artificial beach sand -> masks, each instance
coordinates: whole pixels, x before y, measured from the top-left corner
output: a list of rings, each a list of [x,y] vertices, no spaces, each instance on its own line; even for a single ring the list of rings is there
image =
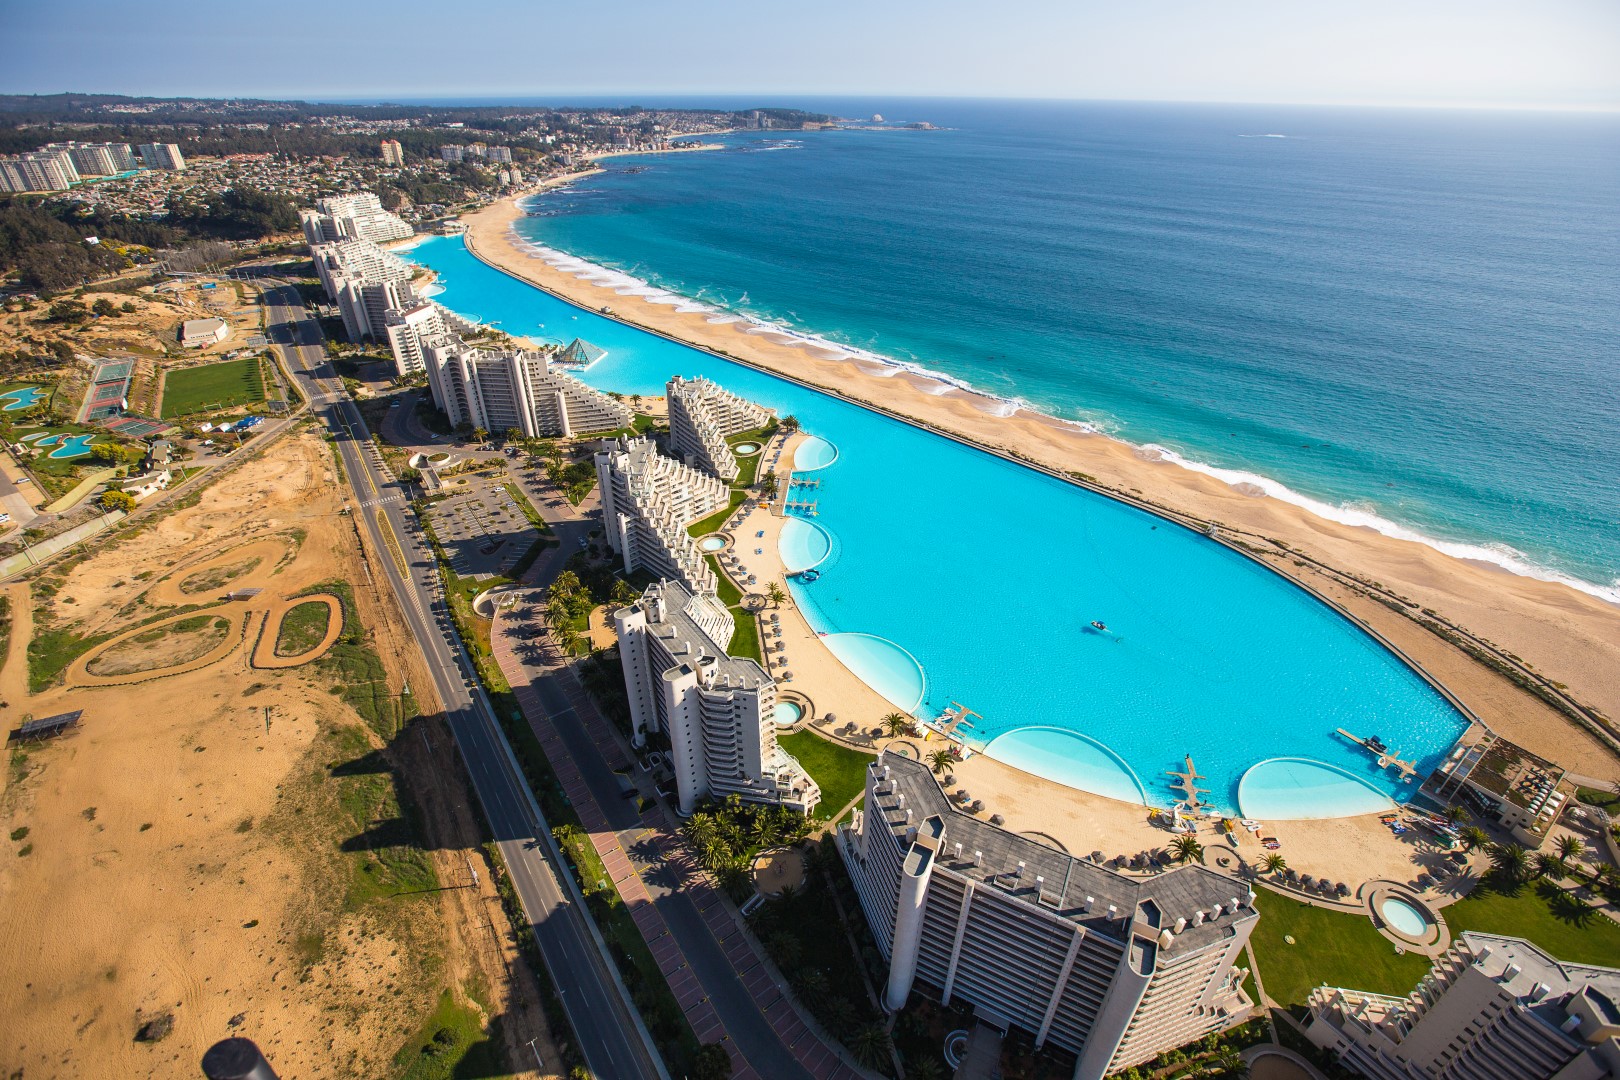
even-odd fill
[[[942,385],[923,376],[885,369],[749,330],[749,322],[710,323],[705,312],[683,312],[579,278],[515,247],[510,227],[523,213],[511,199],[464,217],[467,247],[484,260],[534,285],[593,310],[611,306],[616,318],[917,420],[987,446],[1015,452],[1059,471],[1085,473],[1103,485],[1147,498],[1172,510],[1278,540],[1333,567],[1377,582],[1512,652],[1608,716],[1620,715],[1620,608],[1560,584],[1530,580],[1490,566],[1453,558],[1425,545],[1329,521],[1291,504],[1241,491],[1215,479],[1139,453],[1132,446],[1029,411],[1005,417],[1005,402]],[[1267,564],[1293,575],[1349,610],[1421,664],[1498,732],[1586,776],[1620,781],[1620,759],[1556,711],[1406,618],[1318,573],[1272,558]],[[814,696],[818,686],[807,670],[801,684]]]

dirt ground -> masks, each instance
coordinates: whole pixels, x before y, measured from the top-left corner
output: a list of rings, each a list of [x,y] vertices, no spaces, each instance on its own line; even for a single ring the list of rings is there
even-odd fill
[[[9,835],[0,859],[0,964],[0,1076],[192,1076],[207,1045],[235,1033],[257,1040],[281,1076],[451,1075],[424,1065],[416,1048],[445,1014],[440,995],[481,1027],[497,1062],[531,1061],[530,1038],[548,1063],[560,1057],[546,1028],[533,976],[519,961],[482,852],[467,788],[433,701],[388,745],[340,694],[329,659],[271,671],[253,666],[254,640],[266,617],[248,609],[240,642],[206,666],[112,688],[59,685],[30,696],[26,649],[31,633],[117,634],[186,605],[217,603],[208,567],[258,562],[230,584],[265,584],[269,606],[333,580],[350,582],[365,644],[381,659],[390,693],[431,686],[387,591],[374,588],[323,441],[306,432],[286,439],[184,508],[30,586],[10,585],[12,635],[0,676],[0,720],[9,732],[25,718],[83,709],[79,732],[9,752],[0,801],[0,830]],[[172,1016],[172,1030],[157,1042],[136,1039],[142,1023]],[[413,873],[425,888],[394,888]]]

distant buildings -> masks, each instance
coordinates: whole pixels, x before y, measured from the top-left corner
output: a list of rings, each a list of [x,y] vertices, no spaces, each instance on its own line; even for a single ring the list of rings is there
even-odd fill
[[[1233,968],[1259,918],[1246,885],[1194,863],[1148,878],[1130,877],[956,810],[924,762],[885,751],[867,770],[865,804],[836,838],[869,925],[889,968],[884,1005],[898,1010],[916,988],[944,1002],[971,1003],[979,1019],[1004,1029],[1013,1025],[1031,1034],[1037,1048],[1050,1043],[1078,1056],[1074,1080],[1095,1080],[1242,1021],[1252,1010]]]
[[[623,437],[606,445],[595,455],[602,505],[603,525],[610,546],[621,558],[626,573],[641,570],[661,578],[675,580],[691,593],[714,592],[717,577],[686,526],[730,505],[730,489],[725,482],[658,453],[651,439]]]
[[[153,144],[139,145],[139,156],[144,166],[149,169],[164,171],[181,171],[186,167],[184,158],[177,144]]]
[[[138,161],[130,145],[126,143],[91,143],[70,141],[63,143],[52,143],[45,146],[46,151],[67,152],[80,176],[110,176],[138,169]]]
[[[776,744],[774,716],[777,698],[776,685],[760,665],[751,659],[730,657],[725,650],[734,632],[733,614],[711,593],[694,594],[675,581],[662,581],[649,587],[637,602],[614,613],[636,745],[644,745],[648,734],[662,732],[669,738],[680,813],[690,816],[700,800],[736,795],[750,801],[776,803],[808,814],[820,801],[821,792],[799,763]]]
[[[416,232],[413,226],[383,208],[377,196],[369,191],[352,195],[328,197],[318,201],[316,209],[301,211],[300,219],[306,240],[311,245],[348,239],[364,240],[379,244],[410,237]]]
[[[670,445],[672,453],[687,464],[729,482],[737,478],[740,468],[725,439],[764,426],[771,420],[769,411],[726,390],[706,378],[686,379],[676,376],[667,385],[670,426]]]
[[[1523,939],[1467,932],[1434,962],[1433,970],[1411,994],[1403,998],[1321,986],[1310,994],[1307,1033],[1313,1042],[1338,1054],[1342,1063],[1370,1080],[1588,1080],[1620,1076],[1620,969],[1563,963]]]
[[[457,144],[447,144],[440,147],[440,155],[442,160],[446,162],[459,162],[463,161],[465,154],[465,147]]]
[[[81,177],[69,152],[62,150],[45,150],[21,155],[0,158],[0,191],[8,193],[39,192],[65,190],[80,181]]]
[[[380,144],[381,155],[384,164],[390,166],[402,166],[404,162],[404,153],[401,143],[394,139],[383,139]]]
[[[422,341],[422,357],[434,401],[452,423],[499,433],[515,429],[530,437],[567,436],[582,433],[609,431],[629,424],[635,415],[628,407],[554,367],[546,353],[513,349],[485,350],[451,336]]]

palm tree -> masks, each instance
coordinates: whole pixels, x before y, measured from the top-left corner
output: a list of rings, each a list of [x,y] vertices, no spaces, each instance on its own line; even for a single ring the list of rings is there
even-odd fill
[[[1264,870],[1274,876],[1280,876],[1287,868],[1286,859],[1277,852],[1271,852],[1260,861]]]
[[[767,585],[766,592],[767,598],[771,601],[774,606],[779,608],[788,595],[785,592],[777,582],[773,581]]]
[[[931,1056],[905,1061],[905,1075],[908,1080],[943,1080],[944,1076],[943,1068],[938,1059]]]
[[[1216,1053],[1211,1063],[1218,1074],[1231,1080],[1242,1080],[1249,1075],[1249,1068],[1235,1048],[1225,1047]]]
[[[1556,882],[1567,876],[1569,871],[1568,865],[1559,855],[1543,853],[1536,856],[1534,862],[1535,876],[1549,878]]]
[[[1559,838],[1556,847],[1557,853],[1561,859],[1567,862],[1578,860],[1585,852],[1584,842],[1578,837],[1572,834],[1565,834]]]
[[[1194,861],[1202,862],[1204,850],[1200,842],[1192,835],[1184,834],[1176,837],[1171,844],[1171,849],[1179,861],[1183,863]]]
[[[572,655],[578,651],[582,641],[581,635],[570,626],[564,626],[557,631],[557,637],[558,643],[565,653]]]
[[[1530,856],[1524,847],[1515,843],[1491,845],[1489,849],[1490,860],[1495,871],[1501,874],[1513,883],[1519,884],[1527,880],[1531,867]]]
[[[1453,804],[1448,806],[1444,813],[1445,819],[1454,824],[1461,824],[1469,819],[1470,815],[1467,809],[1459,804]]]
[[[859,1063],[873,1070],[886,1070],[890,1063],[892,1045],[890,1037],[880,1024],[872,1024],[863,1028],[854,1036],[850,1048]]]
[[[1459,835],[1461,843],[1465,851],[1472,851],[1487,847],[1489,843],[1489,836],[1480,826],[1468,826],[1461,830]]]
[[[486,428],[478,427],[474,427],[472,434],[475,441],[482,443],[487,440],[489,433]]]
[[[928,759],[935,774],[941,774],[954,765],[956,761],[955,754],[949,749],[940,749],[930,754]]]

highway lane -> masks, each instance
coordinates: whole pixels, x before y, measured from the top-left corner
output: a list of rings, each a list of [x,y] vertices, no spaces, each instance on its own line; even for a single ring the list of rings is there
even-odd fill
[[[668,1080],[668,1075],[567,870],[451,623],[429,549],[400,493],[385,471],[357,407],[344,392],[326,356],[319,324],[305,311],[295,288],[267,286],[265,300],[270,340],[279,347],[313,410],[334,435],[348,481],[361,506],[355,510],[379,555],[370,568],[388,579],[427,662],[452,732],[570,1020],[583,1057],[593,1073],[604,1078]],[[379,520],[379,511],[410,567],[409,577],[401,573]]]

